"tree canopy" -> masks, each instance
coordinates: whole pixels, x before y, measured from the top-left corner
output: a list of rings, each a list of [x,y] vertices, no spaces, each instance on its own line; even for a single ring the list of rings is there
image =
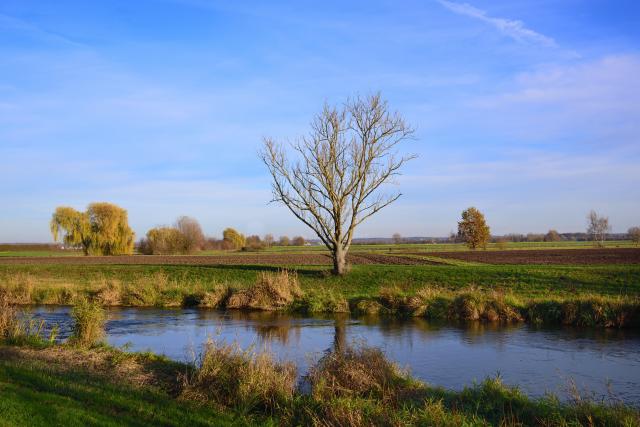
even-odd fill
[[[462,212],[462,219],[458,224],[458,236],[472,249],[476,249],[480,247],[485,248],[490,238],[490,229],[486,223],[484,216],[479,210],[474,207],[470,207]]]
[[[58,207],[53,214],[50,223],[50,228],[55,242],[62,235],[63,243],[70,246],[80,246],[86,255],[117,255],[133,253],[134,241],[134,233],[128,224],[128,216],[126,210],[114,204],[104,202],[90,203],[84,213],[69,207]]]

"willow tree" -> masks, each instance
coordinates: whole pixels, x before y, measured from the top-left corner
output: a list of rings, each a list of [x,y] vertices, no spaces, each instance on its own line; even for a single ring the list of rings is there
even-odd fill
[[[273,201],[282,203],[301,221],[313,230],[332,255],[335,274],[344,274],[346,266],[346,257],[357,226],[370,217],[399,198],[401,193],[385,194],[379,192],[380,186],[390,182],[404,164],[415,156],[411,155],[403,156],[397,154],[396,149],[399,143],[411,137],[413,130],[398,113],[391,113],[379,94],[362,98],[349,99],[342,107],[331,107],[325,104],[323,110],[312,120],[310,133],[289,146],[290,150],[266,137],[261,157],[272,177]]]
[[[126,210],[110,203],[91,203],[85,212],[81,212],[69,207],[58,207],[52,216],[50,227],[55,242],[62,234],[62,240],[66,245],[82,247],[85,255],[116,255],[133,253],[134,239],[134,234],[128,224],[128,216]]]

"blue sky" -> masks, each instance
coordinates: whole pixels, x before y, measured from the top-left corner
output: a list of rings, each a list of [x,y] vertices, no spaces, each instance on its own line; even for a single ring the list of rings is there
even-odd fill
[[[493,233],[585,230],[586,214],[592,208],[609,217],[615,232],[640,223],[640,4],[634,1],[493,1],[231,2],[199,0],[63,1],[2,0],[0,10],[0,242],[49,241],[48,220],[56,205],[70,205],[80,209],[93,201],[112,201],[128,209],[131,224],[140,237],[152,226],[172,223],[179,214],[197,217],[208,235],[219,235],[224,227],[233,226],[249,234],[312,234],[283,208],[271,203],[268,174],[256,156],[263,136],[292,140],[306,132],[311,117],[325,102],[340,103],[348,96],[378,91],[417,129],[416,140],[405,144],[403,150],[419,154],[389,191],[400,190],[404,197],[359,227],[358,237],[401,235],[445,235],[455,228],[460,212],[472,204],[485,212]]]

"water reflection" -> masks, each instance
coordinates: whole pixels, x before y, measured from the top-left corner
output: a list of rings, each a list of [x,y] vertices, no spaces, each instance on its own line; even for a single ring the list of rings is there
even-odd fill
[[[629,404],[640,405],[640,333],[630,330],[560,328],[540,328],[523,325],[507,325],[475,322],[455,325],[431,322],[418,318],[369,317],[355,318],[345,315],[317,317],[308,317],[278,313],[179,309],[118,308],[110,310],[107,326],[108,341],[117,347],[131,342],[131,350],[150,350],[178,360],[190,360],[209,336],[229,342],[235,341],[244,348],[251,346],[269,349],[277,358],[295,361],[302,373],[327,351],[342,348],[355,341],[382,348],[391,359],[410,369],[415,376],[434,384],[456,389],[500,372],[506,383],[520,386],[528,394],[539,396],[548,391],[562,393],[570,377],[581,388],[590,390],[600,397],[608,397],[607,386],[609,381],[615,394]],[[33,309],[32,315],[60,324],[63,339],[69,332],[69,309],[62,307],[39,307]]]

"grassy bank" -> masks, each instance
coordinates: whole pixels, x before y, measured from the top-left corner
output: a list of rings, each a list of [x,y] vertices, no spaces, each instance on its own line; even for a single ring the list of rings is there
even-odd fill
[[[485,426],[489,425],[600,426],[640,426],[640,413],[628,407],[577,400],[561,404],[556,398],[530,399],[515,389],[504,386],[498,379],[490,379],[457,393],[428,386],[413,379],[390,362],[377,350],[368,348],[348,349],[325,356],[313,369],[310,379],[311,394],[302,394],[295,386],[295,376],[281,374],[294,368],[274,362],[269,355],[248,353],[230,346],[211,344],[197,365],[179,364],[151,354],[132,354],[105,347],[81,349],[66,345],[16,346],[0,345],[0,411],[3,425],[320,425],[328,426],[349,425],[416,425]]]
[[[471,265],[464,264],[403,266],[379,265],[354,266],[351,272],[343,277],[330,276],[322,267],[290,267],[297,289],[265,287],[262,279],[266,271],[277,283],[278,268],[265,266],[72,265],[38,264],[34,265],[0,265],[0,289],[7,293],[14,304],[73,304],[81,298],[94,299],[107,306],[189,306],[292,310],[311,312],[349,312],[371,314],[397,314],[438,319],[524,321],[581,325],[621,326],[638,326],[640,314],[640,265],[573,266]]]

